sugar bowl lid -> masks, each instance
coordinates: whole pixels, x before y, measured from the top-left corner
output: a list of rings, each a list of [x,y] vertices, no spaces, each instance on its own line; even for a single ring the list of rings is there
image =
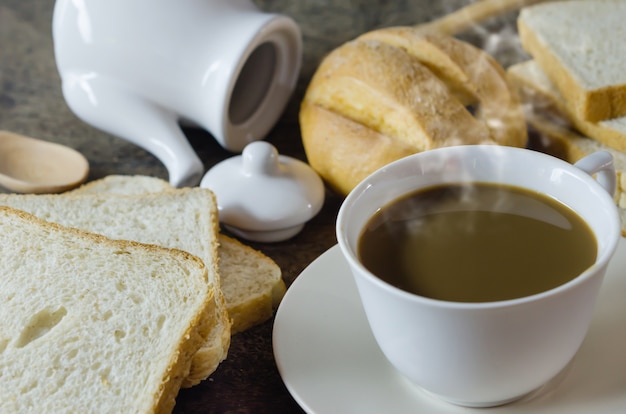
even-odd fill
[[[241,155],[232,157],[217,164],[207,172],[201,181],[200,186],[212,190],[216,196],[220,222],[230,231],[236,235],[251,241],[266,242],[277,242],[291,238],[301,231],[305,223],[319,213],[324,201],[324,185],[322,180],[308,164],[291,157],[280,155],[275,147],[266,141],[256,141],[247,145]]]

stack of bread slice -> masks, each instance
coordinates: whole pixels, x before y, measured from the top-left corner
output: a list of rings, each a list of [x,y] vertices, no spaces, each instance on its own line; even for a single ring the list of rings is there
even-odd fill
[[[154,394],[152,406],[117,405],[109,412],[168,412],[173,406],[179,388],[195,385],[210,375],[227,355],[231,335],[269,319],[285,291],[279,267],[262,253],[219,233],[216,199],[210,190],[199,188],[175,189],[163,180],[141,176],[112,176],[88,184],[74,191],[59,195],[0,195],[0,207],[32,218],[27,222],[50,223],[57,228],[86,235],[77,238],[122,244],[109,254],[127,256],[125,245],[139,245],[151,252],[179,251],[201,265],[202,286],[173,299],[168,299],[174,293],[147,292],[134,281],[125,279],[125,274],[146,273],[143,278],[161,277],[154,267],[159,262],[150,256],[151,264],[140,261],[125,263],[125,268],[117,269],[115,259],[111,263],[111,269],[106,269],[106,259],[98,259],[100,248],[95,241],[77,252],[72,242],[65,242],[66,248],[50,246],[59,255],[71,262],[68,270],[64,260],[41,254],[47,247],[47,235],[36,244],[37,254],[29,254],[29,246],[18,244],[12,257],[6,256],[2,264],[9,265],[0,278],[12,278],[11,269],[20,267],[24,261],[37,268],[32,275],[36,280],[57,277],[57,273],[70,272],[63,278],[84,278],[83,274],[73,271],[74,261],[84,261],[83,273],[92,273],[113,272],[117,278],[101,284],[114,283],[118,292],[125,292],[140,309],[158,307],[147,312],[157,320],[135,321],[137,317],[146,317],[145,312],[134,317],[135,307],[123,304],[109,316],[124,328],[117,329],[107,326],[106,318],[96,311],[91,318],[86,312],[62,311],[63,299],[50,300],[45,292],[39,293],[36,286],[25,284],[24,292],[9,290],[8,295],[19,297],[37,292],[40,297],[30,313],[14,323],[16,332],[0,332],[0,372],[4,372],[23,342],[37,344],[41,350],[42,370],[55,373],[52,379],[58,384],[68,383],[68,390],[59,384],[60,393],[43,380],[26,384],[16,376],[0,375],[0,388],[34,390],[27,392],[10,391],[0,402],[0,409],[31,407],[36,411],[53,407],[58,396],[65,404],[73,404],[63,393],[82,393],[81,389],[71,377],[77,373],[112,372],[118,369],[105,363],[98,347],[94,348],[94,355],[84,354],[91,345],[79,341],[81,359],[75,361],[88,366],[59,363],[67,352],[76,353],[50,340],[47,331],[60,331],[58,319],[80,325],[80,330],[71,324],[68,329],[77,329],[75,337],[81,338],[83,329],[104,329],[95,341],[114,341],[139,347],[138,354],[131,347],[128,372],[141,376],[142,370],[132,371],[136,366],[154,364],[164,369],[156,384],[152,374],[131,380],[146,383],[143,391]],[[72,298],[83,306],[99,308],[100,304],[111,300],[110,290],[97,284],[83,288],[90,293],[74,292],[70,281],[67,288],[58,287],[61,296],[89,296],[82,303],[79,298]],[[184,331],[161,307],[186,309],[198,300],[195,291],[200,298],[207,296],[201,316],[181,321],[188,331]],[[174,272],[165,266],[162,272],[168,272],[170,290],[186,287],[185,273],[194,273],[178,264]],[[163,341],[172,354],[147,352],[141,343],[143,336],[149,336],[146,343],[152,347],[155,340]],[[102,381],[117,393],[115,381],[125,381],[120,374],[102,375]],[[140,392],[134,389],[128,399],[146,402]],[[35,339],[12,339],[19,329]],[[15,309],[0,304],[1,311],[14,318]],[[156,334],[136,323],[157,324]],[[105,319],[100,328],[90,326],[94,319]],[[76,403],[67,408],[70,412],[86,406]],[[91,251],[98,265],[91,270]],[[26,376],[31,369],[21,361]],[[41,393],[41,387],[52,390],[50,394]],[[161,361],[163,357],[176,361]]]
[[[613,155],[617,173],[618,188],[615,196],[622,218],[622,234],[626,236],[626,75],[622,65],[624,54],[620,33],[626,34],[626,27],[623,23],[626,12],[626,2],[619,0],[572,0],[553,2],[524,8],[517,19],[521,44],[533,59],[509,67],[507,71],[510,82],[516,87],[525,106],[527,122],[546,140],[541,146],[572,163],[587,155],[598,150],[608,151]]]
[[[220,233],[218,237],[218,257],[221,288],[226,302],[226,307],[232,323],[231,328],[231,334],[235,334],[248,329],[269,319],[278,306],[286,290],[281,271],[274,261],[260,252],[232,238]],[[166,181],[155,177],[137,175],[133,176],[117,175],[110,175],[102,179],[90,182],[66,194],[69,195],[110,194],[139,196],[143,194],[154,193],[181,192]]]
[[[0,413],[65,413],[88,412],[115,413],[166,413],[171,411],[182,382],[188,373],[194,356],[203,345],[215,322],[215,287],[207,282],[207,268],[201,260],[183,251],[127,241],[115,241],[105,237],[44,221],[22,211],[6,207],[0,207],[0,347]]]

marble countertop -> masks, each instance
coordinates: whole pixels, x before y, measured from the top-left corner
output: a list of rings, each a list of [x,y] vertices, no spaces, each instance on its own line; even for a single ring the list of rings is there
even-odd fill
[[[133,144],[98,130],[80,121],[68,108],[63,99],[59,77],[54,60],[51,28],[53,0],[1,0],[0,5],[0,129],[7,130],[67,145],[76,149],[86,156],[90,164],[89,181],[111,174],[144,174],[167,179],[167,170],[154,156]],[[332,49],[366,31],[386,26],[418,24],[459,8],[467,0],[450,0],[439,2],[424,0],[402,1],[332,0],[318,1],[255,0],[260,9],[288,14],[301,26],[304,44],[303,66],[297,88],[283,116],[266,139],[277,147],[279,153],[306,160],[300,138],[297,117],[299,103],[309,80],[322,57]],[[180,392],[175,409],[177,413],[295,413],[303,412],[287,391],[276,368],[272,348],[272,320],[234,336],[228,358],[209,379],[197,386]],[[294,239],[274,244],[249,243],[276,261],[281,268],[288,287],[303,269],[321,254],[336,243],[334,231],[335,218],[342,199],[328,190],[323,210]],[[219,146],[207,132],[189,128],[185,133],[207,168],[232,155]],[[488,42],[491,34],[500,32],[512,18],[510,14],[477,28],[464,36],[475,43]],[[508,44],[507,50],[517,46]]]

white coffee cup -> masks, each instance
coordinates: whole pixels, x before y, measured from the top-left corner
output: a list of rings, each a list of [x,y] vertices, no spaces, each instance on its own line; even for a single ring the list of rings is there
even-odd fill
[[[427,151],[398,160],[376,171],[358,185],[346,198],[339,211],[336,230],[339,246],[353,273],[369,324],[376,340],[388,360],[411,381],[430,393],[455,404],[480,407],[499,405],[515,400],[541,387],[566,367],[579,348],[589,327],[596,298],[607,266],[620,238],[620,224],[616,205],[611,195],[615,189],[615,174],[610,153],[599,152],[586,157],[574,166],[556,158],[530,150],[510,147],[477,145],[451,147]],[[512,300],[478,303],[449,302],[422,297],[399,289],[383,281],[368,271],[359,261],[357,254],[358,240],[366,223],[380,208],[408,193],[440,184],[469,182],[501,183],[534,190],[558,199],[574,210],[591,228],[597,240],[598,252],[595,264],[568,283],[541,293]],[[596,173],[598,182],[590,176]]]
[[[161,160],[168,170],[170,183],[177,186],[198,184],[203,172],[203,164],[188,142],[178,123],[182,122],[205,128],[226,149],[239,153],[250,142],[264,138],[280,117],[296,84],[300,69],[302,48],[300,30],[296,23],[287,16],[262,12],[249,0],[106,0],[56,0],[53,18],[53,34],[55,57],[62,81],[63,94],[70,109],[85,122],[143,147]]]

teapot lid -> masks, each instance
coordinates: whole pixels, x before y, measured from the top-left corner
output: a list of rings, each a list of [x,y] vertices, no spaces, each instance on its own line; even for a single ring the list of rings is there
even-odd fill
[[[241,155],[232,157],[217,164],[206,173],[199,186],[212,190],[216,196],[220,222],[236,235],[251,241],[274,242],[285,240],[294,236],[303,228],[305,223],[318,213],[324,203],[324,185],[322,180],[308,164],[291,157],[280,155],[274,146],[264,141],[256,141],[247,145]]]

